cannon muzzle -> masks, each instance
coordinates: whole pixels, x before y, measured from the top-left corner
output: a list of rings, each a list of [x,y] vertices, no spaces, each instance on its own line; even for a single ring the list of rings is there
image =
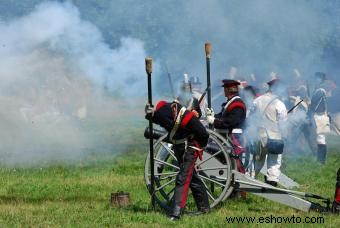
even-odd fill
[[[158,139],[167,133],[168,132],[160,130],[154,129],[153,128],[153,132],[151,135],[150,128],[148,127],[146,127],[144,132],[144,136],[146,139],[150,139],[150,137],[157,140]],[[166,138],[165,141],[167,141]]]

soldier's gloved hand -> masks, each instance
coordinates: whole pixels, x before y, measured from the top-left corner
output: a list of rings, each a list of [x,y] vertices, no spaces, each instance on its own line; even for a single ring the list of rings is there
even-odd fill
[[[211,115],[208,115],[207,117],[207,121],[209,124],[213,124],[215,119],[215,117]]]
[[[195,115],[195,117],[199,118],[199,113],[195,110],[190,111]]]
[[[145,114],[153,113],[154,109],[153,110],[153,106],[148,103],[145,105]]]
[[[153,115],[154,109],[152,105],[148,104],[146,104],[145,107],[145,117],[146,119],[150,119]]]
[[[206,111],[206,116],[214,116],[215,115],[213,109],[211,108],[212,109],[207,108]]]

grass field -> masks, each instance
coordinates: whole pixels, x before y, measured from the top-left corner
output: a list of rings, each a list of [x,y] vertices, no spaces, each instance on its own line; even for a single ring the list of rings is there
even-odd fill
[[[235,222],[231,224],[226,221],[226,216],[251,216],[257,219],[261,216],[299,216],[303,218],[307,216],[324,217],[324,224],[312,224],[313,226],[340,227],[340,216],[325,214],[300,212],[274,202],[250,195],[244,200],[228,200],[207,215],[196,217],[184,216],[182,220],[175,223],[168,220],[161,210],[153,211],[150,207],[150,198],[146,190],[143,177],[143,164],[147,149],[147,141],[141,137],[137,141],[130,143],[125,153],[116,154],[90,155],[84,159],[72,164],[48,165],[26,168],[1,166],[0,171],[0,227],[7,227],[17,226],[32,227],[101,227],[105,226],[116,227],[160,227],[177,225],[181,227],[219,227],[232,225],[238,227],[242,225]],[[340,164],[340,151],[338,143],[338,138],[334,138],[326,165],[322,166],[316,163],[314,157],[307,157],[295,159],[287,157],[283,168],[285,173],[299,182],[302,186],[299,190],[306,191],[329,197],[333,200],[336,171]],[[113,207],[109,205],[110,193],[119,191],[125,191],[130,193],[133,205],[123,208]],[[294,227],[294,223],[282,224],[266,224],[266,226],[289,225]],[[243,226],[248,226],[253,224],[245,222]],[[300,224],[309,227],[311,224]]]

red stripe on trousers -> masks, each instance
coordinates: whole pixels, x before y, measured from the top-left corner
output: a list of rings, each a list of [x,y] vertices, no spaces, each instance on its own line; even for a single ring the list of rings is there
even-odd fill
[[[189,187],[191,179],[191,178],[193,171],[196,159],[197,159],[197,153],[195,152],[193,161],[188,172],[187,178],[186,178],[183,189],[183,193],[181,201],[180,208],[184,208],[185,206],[186,201]]]
[[[234,134],[231,134],[232,141],[235,146],[236,146],[235,149],[235,154],[238,155],[239,155],[245,151],[245,150],[240,144],[238,140]],[[245,170],[240,159],[241,158],[238,158],[236,159],[238,171],[242,173],[245,173]],[[238,148],[241,147],[243,148]]]
[[[338,203],[340,203],[340,185],[338,188],[337,186],[335,197],[335,201]]]

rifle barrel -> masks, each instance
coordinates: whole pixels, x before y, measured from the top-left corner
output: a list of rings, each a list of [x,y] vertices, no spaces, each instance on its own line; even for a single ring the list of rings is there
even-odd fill
[[[168,78],[171,91],[173,99],[176,99],[173,85],[170,72],[169,71],[168,66],[169,65],[165,64],[166,69]]]
[[[298,103],[291,108],[287,113],[289,113],[293,111],[303,100],[302,98]]]
[[[203,100],[209,89],[209,87],[207,87],[204,91],[202,95],[201,96],[198,101],[199,103],[200,104]]]

